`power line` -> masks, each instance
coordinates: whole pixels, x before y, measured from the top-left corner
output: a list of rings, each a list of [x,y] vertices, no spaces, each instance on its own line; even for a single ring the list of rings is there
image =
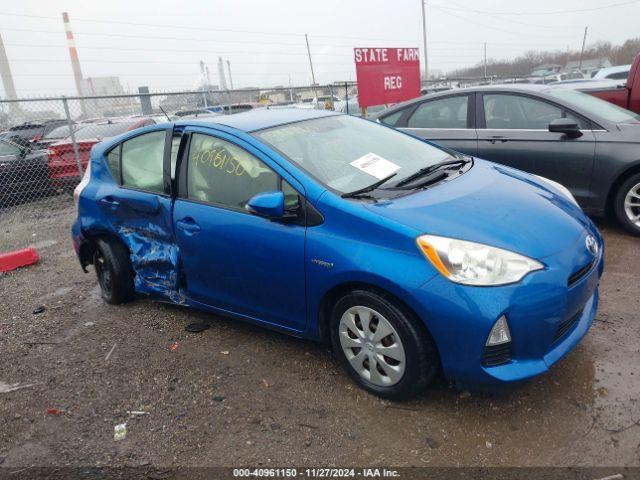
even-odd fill
[[[516,32],[499,28],[492,26],[466,18],[442,9],[440,6],[431,4],[432,3],[427,3],[430,7],[435,8],[443,13],[471,23],[474,23],[483,27],[510,34],[515,35],[521,35],[521,32]]]
[[[208,42],[219,43],[255,44],[287,46],[297,46],[302,44],[287,42],[277,42],[258,40],[245,40],[207,39],[191,37],[179,37],[152,35],[138,35],[130,34],[108,33],[92,32],[74,31],[74,35],[85,36],[99,36],[123,38],[148,39],[157,40],[186,41]],[[42,33],[61,34],[64,32],[57,30],[27,29],[18,28],[4,27],[3,30],[33,33]],[[316,43],[317,46],[336,47],[345,47],[352,48],[354,44],[328,44]],[[398,40],[393,41],[388,40],[394,43],[402,42]]]
[[[455,9],[452,7],[443,7],[438,5],[430,4],[430,3],[426,4],[438,10],[442,13],[455,17],[464,21],[472,23],[494,30],[509,34],[514,35],[522,36],[522,32],[518,32],[504,29],[500,28],[470,19],[453,13],[447,10],[453,9],[457,11],[461,9]],[[556,35],[556,37],[565,38],[573,38],[573,36],[560,36]]]
[[[201,50],[195,49],[180,49],[154,48],[147,48],[131,47],[127,46],[126,51],[160,52],[201,53],[211,53],[212,49]],[[261,51],[216,51],[217,54],[225,55],[230,54],[238,54],[259,55],[263,54],[270,55],[306,55],[306,52]],[[11,43],[5,43],[5,46],[40,48],[68,48],[63,44],[33,44]],[[121,52],[124,48],[120,47],[106,46],[78,46],[78,49],[87,50],[112,50]],[[353,54],[324,53],[320,52],[315,55],[332,56],[347,56],[352,58]]]
[[[549,25],[533,24],[512,19],[509,19],[509,22],[531,27],[538,28],[542,28],[561,29],[565,30],[573,28],[578,29],[583,28],[579,26],[568,27],[565,25]],[[449,10],[460,11],[472,11],[463,6],[456,2],[449,0],[449,4],[450,3],[460,8],[458,8],[447,6],[442,5],[438,5],[437,8]],[[478,11],[474,11],[474,13],[477,13],[490,16],[494,14],[491,13]]]
[[[470,8],[460,8],[456,9],[452,7],[440,6],[435,6],[441,8],[445,8],[476,13],[495,15],[511,15],[515,16],[528,15],[551,15],[571,13],[579,13],[603,10],[611,8],[640,3],[640,0],[631,0],[629,1],[611,4],[605,6],[577,9],[537,12],[526,12],[518,11],[520,12],[492,11],[481,10]]]
[[[192,31],[207,31],[227,33],[251,34],[262,35],[304,37],[304,33],[290,33],[274,32],[226,29],[215,28],[165,24],[144,23],[123,21],[74,18],[73,23],[82,22],[138,26],[180,29],[186,29]],[[401,41],[412,42],[416,40],[401,40],[385,38],[358,37],[354,36],[328,35],[320,35],[310,34],[310,36],[321,38],[333,38],[380,41]],[[0,12],[0,15],[9,16],[31,18],[47,19],[59,21],[59,17],[39,15],[20,14]]]

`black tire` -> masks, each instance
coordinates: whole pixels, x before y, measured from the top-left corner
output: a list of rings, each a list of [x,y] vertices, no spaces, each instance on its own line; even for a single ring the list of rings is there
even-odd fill
[[[369,392],[386,399],[401,400],[412,397],[422,392],[430,385],[439,369],[439,359],[436,347],[430,335],[418,324],[419,320],[399,306],[390,296],[366,290],[356,290],[340,298],[336,303],[331,314],[331,341],[335,358],[356,383]],[[391,324],[398,334],[404,350],[405,358],[405,369],[400,380],[392,386],[382,386],[376,385],[364,378],[356,371],[347,358],[340,343],[339,330],[340,319],[347,310],[355,306],[363,306],[379,312]]]
[[[634,224],[628,216],[625,209],[625,200],[628,193],[640,184],[640,173],[628,177],[619,188],[614,199],[614,210],[617,218],[621,225],[630,233],[637,236],[640,236],[640,224]],[[634,201],[638,204],[638,209],[634,210],[640,215],[640,200]]]
[[[94,266],[101,290],[102,297],[108,304],[120,304],[128,302],[134,299],[134,274],[128,250],[120,243],[114,240],[98,239],[96,242],[96,248],[94,254]]]

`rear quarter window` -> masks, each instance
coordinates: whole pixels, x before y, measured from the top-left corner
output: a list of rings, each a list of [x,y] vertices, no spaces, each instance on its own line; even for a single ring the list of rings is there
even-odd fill
[[[137,189],[160,193],[164,193],[163,171],[165,138],[167,133],[163,130],[148,133],[135,137],[122,143],[121,159],[120,166],[123,185]]]
[[[380,118],[380,122],[386,125],[390,126],[395,127],[399,120],[402,115],[402,114],[406,111],[403,109],[388,115]]]

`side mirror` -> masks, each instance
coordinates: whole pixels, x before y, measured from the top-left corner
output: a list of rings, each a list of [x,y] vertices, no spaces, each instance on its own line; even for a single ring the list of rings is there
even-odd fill
[[[247,211],[266,218],[275,219],[281,218],[285,216],[284,199],[284,193],[281,191],[271,191],[257,194],[248,201],[245,207]]]
[[[549,132],[561,133],[565,134],[570,138],[577,138],[583,135],[576,121],[572,119],[568,118],[559,118],[550,122],[548,128]]]

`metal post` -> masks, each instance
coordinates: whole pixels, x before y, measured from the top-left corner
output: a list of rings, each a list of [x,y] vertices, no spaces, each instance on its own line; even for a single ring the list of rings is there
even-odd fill
[[[231,72],[230,62],[227,58],[228,76],[229,74],[230,89],[233,90],[234,90],[233,82]]]
[[[420,0],[422,9],[423,31],[423,38],[424,60],[424,74],[425,82],[427,82],[429,77],[428,76],[428,70],[427,47],[427,42],[426,23],[425,0]]]
[[[330,83],[328,86],[331,100],[330,101],[330,105],[332,106],[331,110],[335,110],[334,99],[333,91],[332,86]]]
[[[349,114],[349,101],[348,88],[348,84],[349,83],[345,82],[345,93],[346,109],[346,113]]]
[[[485,41],[484,44],[484,77],[486,81],[487,75],[487,45]]]
[[[66,119],[70,130],[70,135],[72,142],[73,150],[79,173],[81,178],[83,176],[84,172],[81,164],[81,160],[79,154],[71,117],[68,105],[68,101],[66,97],[62,95],[62,100]]]
[[[587,25],[585,28],[581,51],[580,55],[579,64],[578,70],[582,73],[582,65],[583,57],[586,41],[588,29]]]
[[[314,72],[310,50],[308,38],[308,34],[305,34],[305,38],[308,55],[310,66],[311,73],[312,77],[312,83],[314,94],[317,101],[318,97],[316,89],[316,82]]]

